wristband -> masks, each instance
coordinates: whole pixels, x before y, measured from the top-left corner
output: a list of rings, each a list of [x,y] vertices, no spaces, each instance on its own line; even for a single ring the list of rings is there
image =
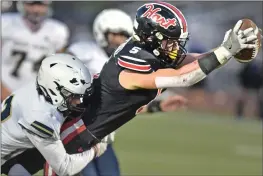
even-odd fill
[[[198,59],[198,62],[201,70],[207,75],[214,70],[220,66],[222,64],[218,61],[217,57],[214,52],[211,53],[202,58]]]

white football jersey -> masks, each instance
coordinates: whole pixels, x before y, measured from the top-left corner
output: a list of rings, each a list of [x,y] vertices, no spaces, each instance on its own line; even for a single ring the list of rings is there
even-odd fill
[[[41,28],[37,32],[32,32],[30,28],[26,24],[26,22],[23,18],[20,13],[6,13],[1,15],[2,23],[2,77],[2,81],[6,87],[13,91],[17,89],[22,85],[34,79],[35,79],[37,71],[43,58],[48,55],[52,54],[61,49],[65,47],[68,43],[69,34],[69,30],[67,26],[61,22],[50,18],[45,20],[42,24]]]
[[[1,142],[1,166],[8,160],[25,151],[26,149],[35,147],[43,156],[54,171],[59,175],[74,175],[80,172],[89,162],[93,160],[96,155],[94,147],[81,153],[71,154],[67,154],[61,139],[60,134],[61,126],[65,119],[62,114],[58,111],[56,107],[45,101],[44,97],[39,95],[36,89],[36,82],[32,82],[19,89],[16,91],[5,100],[2,105],[1,122],[1,131],[2,135]],[[100,143],[95,145],[102,150],[102,153],[106,150],[107,143]]]
[[[109,58],[105,52],[95,43],[91,42],[76,42],[69,46],[68,51],[77,57],[87,66],[91,73],[91,75],[96,75],[100,73],[104,65],[109,59]]]
[[[2,163],[29,148],[33,148],[34,146],[29,139],[23,130],[23,128],[40,137],[41,138],[52,138],[56,140],[60,139],[60,130],[61,126],[65,119],[62,115],[55,107],[44,100],[43,96],[39,96],[36,89],[36,82],[32,82],[19,89],[11,95],[2,103],[1,124],[2,129],[1,130],[2,134],[1,145],[1,153]]]

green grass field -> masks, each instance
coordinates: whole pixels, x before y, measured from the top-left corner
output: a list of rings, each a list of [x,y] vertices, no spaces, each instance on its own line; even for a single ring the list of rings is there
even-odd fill
[[[174,113],[146,115],[142,115],[137,117],[119,130],[116,136],[115,148],[118,155],[121,167],[122,175],[239,175],[262,175],[262,125],[260,121],[254,120],[245,120],[237,121],[231,118],[219,117],[213,115],[190,112],[183,112],[179,113]]]
[[[262,125],[260,121],[254,120],[241,120],[237,121],[231,118],[218,116],[209,114],[203,114],[191,112],[182,112],[178,113],[160,113],[148,115],[143,115],[139,116],[124,126],[117,132],[116,141],[114,145],[119,159],[122,175],[128,175],[132,176],[141,175],[181,175],[210,175],[235,175],[239,176],[244,175],[262,175]]]

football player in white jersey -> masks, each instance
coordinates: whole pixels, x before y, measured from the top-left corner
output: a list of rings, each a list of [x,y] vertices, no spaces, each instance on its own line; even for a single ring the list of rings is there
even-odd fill
[[[73,175],[79,173],[93,158],[101,155],[106,149],[107,143],[100,143],[90,149],[78,154],[67,154],[62,142],[60,135],[60,129],[62,124],[67,117],[79,117],[86,109],[82,102],[84,96],[89,97],[92,93],[92,78],[86,66],[78,59],[74,56],[67,54],[57,54],[45,58],[42,63],[37,76],[37,80],[26,85],[16,91],[5,100],[2,105],[1,122],[2,127],[1,152],[1,167],[6,162],[29,148],[37,148],[58,175]]]
[[[65,24],[50,17],[52,13],[51,5],[51,1],[18,1],[17,4],[18,13],[4,13],[1,17],[2,23],[1,27],[2,35],[1,39],[2,45],[2,78],[1,82],[2,88],[2,95],[1,100],[3,100],[13,91],[17,89],[27,82],[35,79],[37,71],[42,60],[47,56],[63,49],[68,44],[69,30]]]

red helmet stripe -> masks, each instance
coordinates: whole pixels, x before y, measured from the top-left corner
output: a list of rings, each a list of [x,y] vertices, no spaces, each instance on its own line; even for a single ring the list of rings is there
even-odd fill
[[[187,30],[187,25],[186,20],[179,9],[178,9],[172,5],[168,3],[164,2],[160,2],[159,0],[158,4],[159,3],[166,6],[174,11],[174,12],[180,19],[182,23],[183,27],[183,32],[186,32]]]

